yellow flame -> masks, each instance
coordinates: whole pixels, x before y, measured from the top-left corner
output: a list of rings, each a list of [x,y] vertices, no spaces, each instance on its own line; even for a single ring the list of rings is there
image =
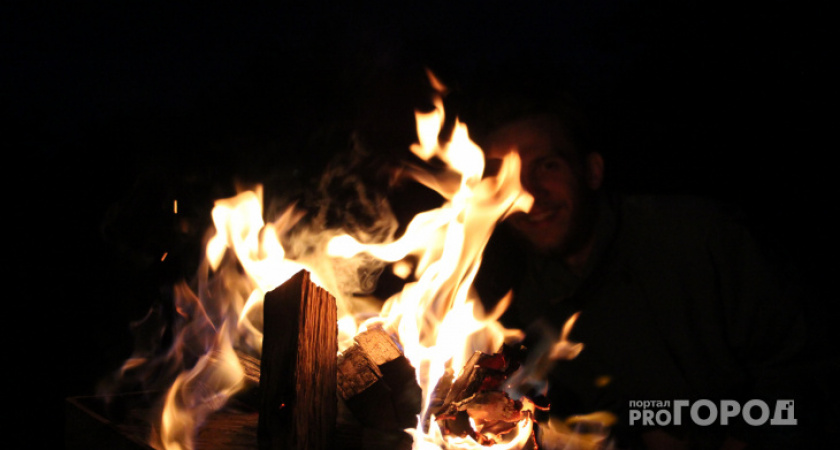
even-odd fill
[[[422,432],[417,429],[405,430],[414,437],[414,450],[509,450],[525,448],[531,438],[533,427],[533,420],[528,420],[520,420],[517,424],[516,432],[511,433],[511,439],[506,442],[500,442],[490,445],[483,445],[471,437],[465,437],[445,435],[435,421],[432,421],[428,432]],[[470,422],[473,428],[478,428],[470,417]]]
[[[555,360],[560,359],[570,360],[576,358],[583,348],[583,344],[568,341],[568,337],[574,324],[577,320],[579,313],[575,313],[565,322],[560,339],[553,345],[549,354],[549,359]]]
[[[419,261],[415,270],[416,281],[406,284],[401,292],[388,299],[376,321],[395,331],[403,347],[404,353],[418,371],[417,378],[423,393],[423,409],[420,417],[426,417],[430,403],[432,391],[448,366],[461,368],[475,351],[492,353],[498,350],[506,339],[522,337],[518,331],[505,329],[496,321],[501,311],[486,314],[471,286],[481,263],[481,254],[496,224],[514,211],[529,209],[533,200],[519,185],[519,160],[515,152],[507,155],[497,176],[483,179],[484,159],[482,150],[470,139],[466,125],[456,120],[451,139],[441,144],[439,136],[444,120],[443,101],[436,97],[434,110],[428,113],[416,112],[418,142],[410,148],[420,159],[427,160],[436,157],[445,162],[451,172],[438,177],[423,173],[415,173],[416,180],[440,193],[446,201],[440,208],[417,214],[408,225],[404,234],[393,242],[382,244],[363,244],[346,235],[334,237],[328,244],[327,251],[331,256],[348,257],[365,252],[384,261],[397,262],[409,255],[416,255]],[[471,448],[478,443],[442,435],[433,420],[429,429],[424,431],[421,423],[412,431],[417,449],[432,445],[438,448]],[[530,437],[531,420],[522,420],[519,440]],[[514,448],[523,445],[515,441],[490,448]],[[453,172],[458,182],[452,183]]]
[[[402,279],[406,280],[412,275],[413,271],[413,266],[408,262],[404,260],[396,262],[392,267],[392,272],[397,276]]]

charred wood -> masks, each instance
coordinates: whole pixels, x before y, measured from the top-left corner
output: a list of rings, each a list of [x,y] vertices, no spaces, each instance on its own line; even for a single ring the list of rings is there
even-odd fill
[[[464,366],[457,378],[453,379],[451,370],[441,379],[433,392],[433,399],[430,411],[444,434],[465,437],[471,437],[481,444],[492,444],[515,429],[518,421],[533,417],[534,404],[528,400],[530,407],[524,408],[522,402],[511,399],[503,390],[504,381],[519,368],[520,351],[504,345],[499,352],[492,354],[475,352]],[[426,427],[431,417],[427,417],[425,423]]]

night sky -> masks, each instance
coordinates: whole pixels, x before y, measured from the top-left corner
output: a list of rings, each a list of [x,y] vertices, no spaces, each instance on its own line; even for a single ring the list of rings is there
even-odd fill
[[[423,67],[430,67],[457,92],[511,64],[560,79],[589,109],[604,144],[609,181],[625,191],[699,194],[718,198],[744,208],[760,235],[775,246],[794,272],[810,283],[832,275],[836,266],[819,257],[837,242],[828,212],[833,208],[833,174],[827,158],[830,91],[827,13],[803,1],[737,2],[562,0],[549,7],[524,6],[510,2],[424,2],[422,6],[381,8],[309,2],[304,5],[260,7],[205,5],[198,2],[136,2],[79,7],[68,4],[15,6],[0,16],[4,38],[3,103],[17,151],[32,158],[31,167],[17,168],[35,188],[39,221],[53,231],[44,253],[63,255],[54,265],[55,282],[47,281],[46,308],[58,308],[65,351],[65,396],[90,392],[99,375],[119,364],[130,352],[129,322],[140,318],[171,282],[196,265],[213,200],[234,193],[234,181],[265,183],[273,196],[297,195],[348,142],[352,131],[366,128],[375,149],[393,153],[413,131],[413,109],[425,93]],[[824,290],[814,288],[816,307],[831,299]],[[170,210],[177,197],[180,211],[176,222]]]

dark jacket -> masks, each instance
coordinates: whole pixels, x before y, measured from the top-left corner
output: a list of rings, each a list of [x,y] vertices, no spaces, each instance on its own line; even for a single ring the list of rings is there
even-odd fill
[[[583,351],[573,360],[556,362],[548,377],[552,413],[561,416],[608,410],[619,418],[614,431],[621,445],[632,446],[645,427],[629,424],[630,402],[639,400],[730,399],[742,402],[755,398],[767,400],[772,409],[776,399],[793,399],[799,397],[804,368],[799,361],[805,345],[805,325],[797,304],[786,298],[781,279],[737,216],[711,201],[682,197],[617,197],[603,200],[594,249],[581,277],[569,272],[560,258],[531,251],[509,236],[490,243],[478,282],[480,294],[493,299],[508,286],[513,287],[514,301],[503,319],[506,325],[526,330],[526,345],[536,349],[542,336],[554,339],[568,316],[581,312],[569,338],[584,345]],[[682,427],[667,427],[668,432],[704,448],[716,448],[727,434],[752,442],[770,431],[776,443],[791,433],[792,427],[752,427],[737,423],[726,426],[698,427],[684,421]],[[507,265],[521,269],[506,269],[507,278],[486,275]]]

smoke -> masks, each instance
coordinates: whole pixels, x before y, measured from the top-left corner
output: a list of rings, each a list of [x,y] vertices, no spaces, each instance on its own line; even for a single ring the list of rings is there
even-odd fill
[[[393,241],[399,224],[387,198],[387,176],[381,160],[365,149],[358,139],[353,138],[350,150],[335,155],[312,188],[296,206],[306,214],[283,238],[283,245],[287,252],[287,258],[303,263],[322,277],[321,282],[340,302],[373,293],[386,263],[364,253],[346,259],[326,256],[326,246],[332,237],[347,234],[362,243],[385,243]]]

